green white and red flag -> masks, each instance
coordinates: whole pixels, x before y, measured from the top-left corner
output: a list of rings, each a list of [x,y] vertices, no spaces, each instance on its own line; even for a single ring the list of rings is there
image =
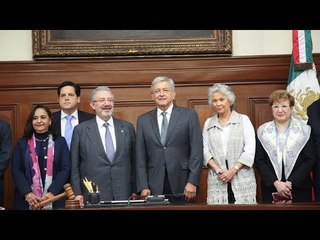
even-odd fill
[[[319,98],[320,92],[320,88],[318,80],[316,75],[316,71],[314,63],[313,64],[312,47],[311,30],[292,30],[292,34],[293,48],[290,66],[287,89],[295,98],[295,105],[294,109],[296,117],[301,119],[307,123],[308,118],[307,113],[307,109],[309,105]]]

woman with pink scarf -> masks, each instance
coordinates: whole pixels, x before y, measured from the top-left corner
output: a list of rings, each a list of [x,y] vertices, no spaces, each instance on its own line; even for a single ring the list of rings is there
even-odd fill
[[[12,167],[12,173],[15,184],[14,209],[18,209],[23,210],[32,209],[35,204],[39,202],[52,197],[64,191],[63,185],[68,183],[71,169],[70,154],[65,138],[58,135],[53,125],[51,113],[48,107],[41,105],[36,105],[32,110],[28,118],[24,131],[23,137],[18,140],[14,148],[11,167]],[[65,202],[65,197],[43,207],[46,209],[64,208]]]

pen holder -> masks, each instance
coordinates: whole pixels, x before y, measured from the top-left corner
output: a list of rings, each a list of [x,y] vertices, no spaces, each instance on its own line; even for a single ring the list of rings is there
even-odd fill
[[[96,204],[100,203],[100,193],[98,192],[94,192],[92,193],[88,193],[88,198],[87,200],[89,204]]]

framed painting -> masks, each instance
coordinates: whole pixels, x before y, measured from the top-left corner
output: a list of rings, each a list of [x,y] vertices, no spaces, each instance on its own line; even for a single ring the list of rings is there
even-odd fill
[[[232,30],[32,30],[33,52],[33,59],[72,59],[95,58],[118,58],[141,57],[163,57],[186,56],[228,56],[232,55]]]

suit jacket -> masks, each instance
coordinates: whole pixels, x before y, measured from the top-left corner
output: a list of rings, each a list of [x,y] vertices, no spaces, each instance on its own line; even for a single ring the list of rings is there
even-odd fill
[[[0,206],[3,206],[4,190],[4,174],[9,164],[12,147],[12,137],[11,128],[9,124],[3,120],[0,120]]]
[[[52,114],[52,119],[54,123],[56,128],[59,135],[61,135],[61,110],[53,113]],[[92,118],[96,116],[95,115],[87,112],[81,111],[78,110],[79,124]]]
[[[203,159],[203,143],[201,130],[199,120],[197,114],[193,109],[181,107],[174,105],[172,111],[169,123],[164,147],[161,143],[160,134],[157,119],[157,108],[138,117],[137,124],[136,150],[137,188],[138,192],[144,189],[150,189],[152,194],[163,194],[165,174],[165,170],[167,170],[168,178],[172,193],[179,194],[183,193],[185,185],[189,182],[199,187],[200,176]]]
[[[100,193],[100,200],[108,201],[115,200],[127,200],[135,190],[134,164],[135,152],[135,133],[133,125],[126,121],[114,118],[113,117],[114,122],[116,142],[117,148],[111,163],[108,159],[100,136],[96,118],[94,118],[77,125],[74,129],[71,150],[72,169],[71,172],[71,184],[76,195],[82,194],[86,197],[87,191],[83,183],[83,179],[86,177],[98,185]]]
[[[25,199],[24,195],[29,192],[32,192],[31,186],[32,184],[32,176],[27,173],[31,171],[30,169],[31,163],[25,161],[25,157],[26,151],[28,147],[28,139],[23,137],[18,140],[14,148],[11,167],[13,179],[15,184],[14,209],[29,209],[29,206]],[[63,137],[59,136],[54,140],[54,150],[53,173],[53,177],[52,182],[47,191],[56,195],[64,192],[64,186],[68,181],[70,176],[71,168],[70,153],[66,141]],[[64,208],[66,198],[63,198],[54,202],[53,203],[53,208]]]
[[[313,170],[313,184],[315,192],[315,199],[316,201],[320,201],[320,100],[318,100],[314,102],[307,108],[308,121],[308,125],[312,126],[311,127],[312,133],[315,143],[315,145],[317,160]]]

